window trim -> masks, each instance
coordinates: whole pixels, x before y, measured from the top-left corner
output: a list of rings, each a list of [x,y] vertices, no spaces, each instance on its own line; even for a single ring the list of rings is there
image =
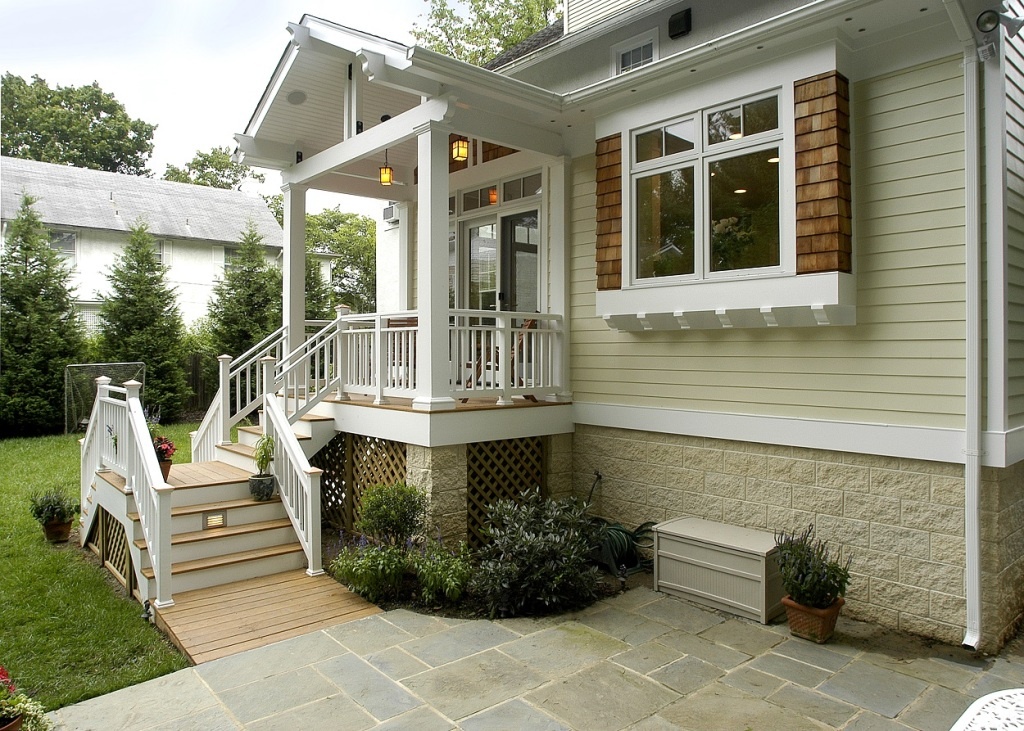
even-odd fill
[[[60,255],[64,261],[69,261],[72,266],[77,266],[77,262],[79,250],[78,244],[79,240],[79,235],[77,231],[64,228],[59,228],[55,229],[48,229],[48,243],[51,249]],[[73,247],[69,250],[62,248],[57,248],[53,246],[55,236],[64,236],[69,235],[73,237]]]
[[[645,32],[641,33],[612,46],[610,62],[612,78],[623,75],[652,64],[659,60],[659,32],[657,26]],[[623,70],[621,64],[621,57],[624,52],[643,48],[649,42],[652,46],[652,57],[651,61],[629,69]]]

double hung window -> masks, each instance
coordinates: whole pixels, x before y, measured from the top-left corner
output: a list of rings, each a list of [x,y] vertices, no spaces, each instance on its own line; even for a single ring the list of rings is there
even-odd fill
[[[780,226],[780,151],[783,137],[779,121],[779,93],[774,93],[699,111],[632,132],[631,176],[633,213],[633,284],[644,284],[670,278],[675,282],[710,279],[777,270],[781,263]]]

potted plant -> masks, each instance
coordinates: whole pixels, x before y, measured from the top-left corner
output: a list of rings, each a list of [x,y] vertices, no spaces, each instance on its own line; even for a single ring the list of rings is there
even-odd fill
[[[16,687],[5,668],[0,665],[0,731],[47,731],[52,728],[51,722],[46,718],[44,709],[41,704],[33,700],[23,693],[18,692]]]
[[[265,501],[270,499],[274,493],[275,478],[269,471],[270,464],[273,459],[275,444],[274,436],[265,433],[256,443],[253,453],[253,457],[258,473],[249,477],[249,488],[254,499],[258,501]]]
[[[47,540],[51,542],[64,542],[68,541],[73,520],[79,509],[79,505],[59,483],[42,492],[38,492],[30,497],[32,515],[41,525]]]
[[[171,466],[171,459],[176,450],[174,443],[168,438],[164,436],[153,436],[153,444],[164,481],[168,479]]]
[[[777,557],[783,589],[787,594],[783,599],[791,634],[820,643],[826,642],[833,634],[850,577],[851,556],[844,563],[833,556],[825,540],[814,539],[814,529],[812,524],[798,534],[776,533]]]

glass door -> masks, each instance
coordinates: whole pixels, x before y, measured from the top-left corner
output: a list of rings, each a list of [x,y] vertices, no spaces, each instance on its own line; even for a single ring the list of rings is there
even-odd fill
[[[501,311],[537,312],[539,308],[539,251],[540,235],[538,211],[534,210],[506,216],[501,219],[500,284],[498,299]]]

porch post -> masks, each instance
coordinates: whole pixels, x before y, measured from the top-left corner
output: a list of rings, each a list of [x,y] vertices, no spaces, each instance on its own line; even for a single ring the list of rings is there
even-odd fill
[[[432,411],[455,409],[449,378],[448,287],[448,133],[431,122],[417,129],[419,171],[417,197],[418,251],[417,272],[419,325],[417,351],[417,395],[413,401],[413,409]]]
[[[303,343],[305,339],[305,236],[306,196],[307,186],[295,184],[287,184],[282,187],[284,198],[284,251],[283,274],[283,324],[287,329],[285,341],[286,352],[290,352]]]

